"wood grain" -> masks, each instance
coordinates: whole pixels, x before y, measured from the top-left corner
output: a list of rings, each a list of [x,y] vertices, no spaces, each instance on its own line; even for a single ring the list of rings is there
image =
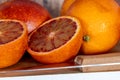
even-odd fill
[[[83,72],[96,72],[111,71],[119,71],[120,69],[120,52],[116,52],[116,54],[114,51],[113,53],[109,53],[97,55],[80,55],[76,57],[75,62],[80,65],[81,65],[80,70]]]

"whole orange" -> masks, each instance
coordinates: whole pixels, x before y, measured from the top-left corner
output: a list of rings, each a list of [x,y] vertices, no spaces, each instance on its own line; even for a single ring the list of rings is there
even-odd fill
[[[0,5],[0,18],[5,19],[15,19],[20,20],[26,23],[27,27],[28,27],[28,31],[29,33],[33,31],[37,26],[41,24],[45,21],[51,18],[51,16],[47,10],[39,4],[34,2],[35,1],[27,0],[11,0],[9,1],[8,1]]]
[[[84,35],[83,39],[84,41],[81,49],[84,54],[94,54],[103,53],[109,50],[116,45],[116,44],[119,40],[119,33],[118,29],[119,21],[118,23],[119,13],[119,5],[114,1],[116,0],[75,0],[69,8],[64,14],[61,11],[62,15],[68,15],[76,17],[82,22],[82,25],[84,29]],[[64,3],[64,5],[69,5]]]

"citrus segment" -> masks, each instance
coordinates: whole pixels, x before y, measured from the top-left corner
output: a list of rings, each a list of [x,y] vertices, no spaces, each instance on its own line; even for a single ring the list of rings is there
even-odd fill
[[[45,52],[50,51],[59,47],[62,45],[63,45],[70,39],[72,39],[70,38],[74,35],[76,28],[76,23],[71,20],[66,18],[65,20],[65,17],[62,21],[62,19],[54,20],[51,22],[42,26],[34,33],[32,35],[29,42],[29,45],[32,50],[39,52]],[[41,36],[36,35],[38,34]]]
[[[6,21],[7,22],[1,21],[0,24],[0,44],[4,44],[14,40],[18,38],[20,35],[21,37],[22,31],[23,33],[23,29],[22,24],[21,26],[18,22]],[[17,27],[16,28],[16,26],[17,26]]]
[[[17,20],[3,19],[4,20],[0,20],[0,68],[4,68],[12,65],[15,64],[20,60],[24,53],[27,47],[28,38],[27,37],[28,35],[27,30],[27,26],[23,23]]]
[[[82,31],[80,22],[76,18],[67,16],[64,16],[60,17],[54,18],[46,22],[39,26],[39,28],[31,33],[29,37],[28,47],[29,45],[28,51],[32,56],[34,58],[38,61],[44,63],[58,63],[63,62],[77,55],[78,52],[81,46],[82,42]]]

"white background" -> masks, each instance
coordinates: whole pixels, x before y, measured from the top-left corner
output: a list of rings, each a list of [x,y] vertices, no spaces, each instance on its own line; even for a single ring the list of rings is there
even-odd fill
[[[80,73],[68,74],[64,74],[50,75],[44,75],[30,76],[26,76],[16,77],[0,78],[0,80],[120,80],[120,72],[119,71],[117,72],[106,72],[92,73]]]

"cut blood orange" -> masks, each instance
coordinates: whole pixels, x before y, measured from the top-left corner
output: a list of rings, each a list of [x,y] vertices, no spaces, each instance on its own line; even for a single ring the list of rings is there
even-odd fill
[[[82,40],[82,31],[80,22],[76,18],[68,16],[63,16],[55,18],[54,18],[48,21],[47,21],[41,25],[34,31],[30,34],[28,44],[28,51],[34,59],[35,59],[40,62],[45,63],[58,63],[66,61],[76,56],[81,46]]]
[[[25,24],[21,22],[16,20],[4,19],[2,20],[0,20],[0,68],[2,68],[10,66],[18,62],[24,53],[27,47],[27,34],[28,36],[27,28]]]

